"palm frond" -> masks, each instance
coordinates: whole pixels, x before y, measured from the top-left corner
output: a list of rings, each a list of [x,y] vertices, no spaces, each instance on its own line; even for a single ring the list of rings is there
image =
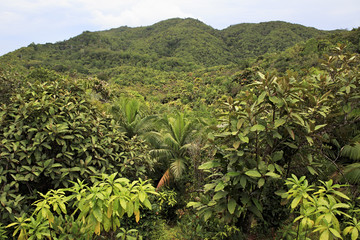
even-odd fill
[[[176,141],[171,134],[167,133],[166,135],[165,133],[164,140],[164,144],[166,145],[175,152],[178,152],[180,148],[180,143]]]
[[[150,132],[145,132],[142,136],[145,141],[154,149],[158,149],[162,147],[163,141],[163,136],[158,132],[152,131],[148,131]]]
[[[185,159],[181,158],[176,158],[178,159],[174,159],[170,166],[170,168],[173,174],[176,179],[181,177],[183,172],[184,171],[186,167],[185,163]]]
[[[152,157],[164,160],[166,160],[170,159],[174,157],[172,151],[168,149],[163,148],[161,149],[153,149],[149,151],[149,153]]]
[[[153,115],[149,115],[151,116],[142,117],[144,118],[139,118],[135,125],[134,124],[134,129],[138,134],[139,135],[143,134],[152,130],[156,127],[154,125],[156,118],[157,120],[157,116]]]
[[[354,160],[356,161],[360,160],[360,144],[358,141],[357,143],[350,145],[345,145],[342,150],[341,152],[341,156],[351,158],[349,159]]]
[[[360,182],[360,163],[352,163],[354,164],[347,165],[344,170],[344,175],[346,179],[347,180],[352,184],[359,184]]]
[[[189,143],[184,145],[180,148],[180,156],[186,156],[187,152],[188,153],[195,148],[195,145],[193,143]]]

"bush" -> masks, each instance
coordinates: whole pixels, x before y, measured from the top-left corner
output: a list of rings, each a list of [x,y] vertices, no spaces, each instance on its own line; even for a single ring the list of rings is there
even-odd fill
[[[145,173],[151,168],[151,162],[146,145],[142,141],[135,139],[128,139],[120,132],[119,127],[113,120],[97,110],[86,97],[85,90],[80,82],[62,78],[46,70],[35,70],[26,88],[22,88],[22,93],[15,96],[10,104],[0,107],[0,188],[2,192],[0,199],[0,211],[1,221],[14,220],[14,216],[18,216],[23,212],[29,211],[30,202],[37,198],[36,192],[44,193],[51,189],[67,186],[69,181],[73,181],[77,179],[91,181],[91,177],[105,173],[119,172],[121,176],[127,177],[134,180],[140,177],[145,177]]]

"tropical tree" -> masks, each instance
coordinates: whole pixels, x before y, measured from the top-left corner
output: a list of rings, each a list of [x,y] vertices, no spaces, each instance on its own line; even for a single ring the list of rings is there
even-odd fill
[[[151,155],[158,158],[166,167],[166,171],[162,176],[156,188],[159,189],[170,181],[171,178],[179,179],[183,174],[189,161],[189,150],[193,147],[192,143],[194,139],[194,135],[196,132],[196,125],[197,121],[186,117],[184,113],[178,113],[173,118],[166,115],[160,120],[160,124],[164,128],[160,131],[151,133],[148,138],[154,148],[150,152]]]

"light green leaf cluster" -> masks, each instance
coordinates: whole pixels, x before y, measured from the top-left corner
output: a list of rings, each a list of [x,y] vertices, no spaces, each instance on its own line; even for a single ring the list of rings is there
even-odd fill
[[[14,236],[18,235],[18,239],[28,239],[33,238],[40,239],[43,237],[74,237],[78,236],[82,239],[91,239],[93,235],[100,235],[103,231],[107,232],[111,231],[115,232],[121,225],[121,219],[125,214],[129,217],[134,216],[137,223],[140,221],[140,211],[143,207],[152,210],[152,206],[149,200],[149,194],[157,195],[154,188],[146,181],[139,180],[131,182],[125,178],[117,178],[115,173],[111,175],[103,174],[101,178],[89,187],[82,181],[73,182],[73,186],[65,189],[51,190],[45,194],[42,194],[42,199],[35,202],[36,208],[31,217],[26,219],[26,216],[19,217],[15,222],[8,225],[7,227],[15,227]]]

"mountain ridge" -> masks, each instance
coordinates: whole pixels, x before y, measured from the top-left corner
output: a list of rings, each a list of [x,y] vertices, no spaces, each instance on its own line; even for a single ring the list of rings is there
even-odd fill
[[[202,67],[208,67],[233,63],[237,64],[245,59],[254,58],[267,53],[281,51],[298,43],[303,42],[311,38],[325,37],[340,30],[325,31],[281,21],[274,21],[259,23],[243,23],[232,25],[222,30],[218,30],[198,20],[191,18],[175,18],[164,20],[149,26],[139,27],[128,27],[124,26],[107,30],[91,32],[87,31],[70,39],[55,43],[39,44],[33,44],[0,57],[0,59],[9,59],[27,68],[38,66],[52,68],[58,71],[75,71],[87,74],[122,65],[148,67],[163,70],[182,70],[186,71]]]

